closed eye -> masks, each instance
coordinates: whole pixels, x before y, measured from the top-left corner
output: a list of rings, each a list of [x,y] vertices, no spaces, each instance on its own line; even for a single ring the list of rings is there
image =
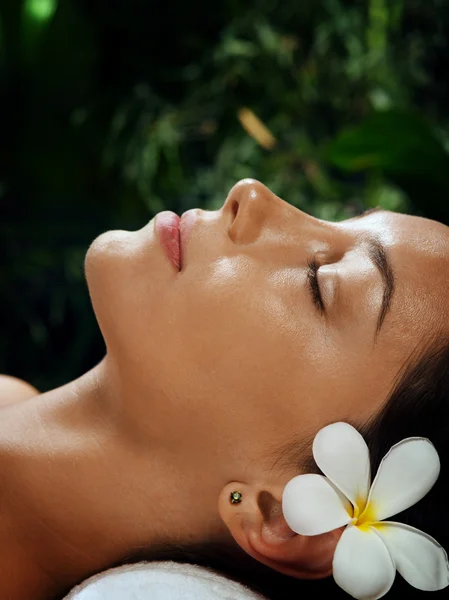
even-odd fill
[[[319,266],[315,259],[313,259],[308,261],[307,280],[308,284],[312,297],[313,302],[321,314],[325,312],[325,307],[322,298],[317,276],[317,272],[319,268]]]

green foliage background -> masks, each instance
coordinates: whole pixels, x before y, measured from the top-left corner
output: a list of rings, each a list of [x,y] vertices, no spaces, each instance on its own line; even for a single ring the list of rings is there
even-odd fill
[[[83,273],[84,255],[92,239],[107,229],[137,229],[163,208],[180,213],[192,207],[219,209],[235,181],[245,177],[257,177],[285,200],[323,219],[340,220],[375,205],[449,222],[449,134],[447,74],[449,70],[449,0],[244,0],[187,3],[180,0],[0,0],[0,127],[2,143],[0,167],[0,371],[22,377],[44,391],[80,375],[102,358],[105,349],[91,308]],[[245,131],[237,115],[246,106],[265,123],[278,141],[273,150],[264,149]]]

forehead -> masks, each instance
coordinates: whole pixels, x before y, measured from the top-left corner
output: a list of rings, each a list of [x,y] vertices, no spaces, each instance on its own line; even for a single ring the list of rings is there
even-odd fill
[[[389,255],[396,278],[395,305],[396,316],[401,318],[411,326],[420,323],[422,327],[437,326],[445,327],[448,331],[449,305],[449,226],[423,217],[407,215],[388,211],[381,211],[359,219],[342,221],[338,225],[349,232],[360,232],[362,238],[364,232],[375,234],[382,241]]]

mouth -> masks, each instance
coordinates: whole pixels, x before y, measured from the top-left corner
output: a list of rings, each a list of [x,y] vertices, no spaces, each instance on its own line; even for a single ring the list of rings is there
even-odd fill
[[[198,218],[199,209],[191,209],[183,213],[182,217],[171,211],[163,211],[156,215],[155,224],[155,229],[160,243],[165,253],[176,270],[180,272],[185,262],[185,252],[187,248],[187,242],[192,232],[194,225]]]
[[[181,219],[176,213],[169,211],[163,211],[156,216],[155,225],[155,229],[157,233],[159,241],[166,255],[178,273],[181,269],[182,264],[181,259],[181,238],[180,225]]]

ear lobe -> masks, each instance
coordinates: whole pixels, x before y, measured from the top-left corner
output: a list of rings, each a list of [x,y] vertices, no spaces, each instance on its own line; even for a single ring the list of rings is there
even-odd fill
[[[238,544],[255,559],[273,569],[290,576],[298,578],[317,579],[329,576],[332,572],[332,562],[336,546],[344,528],[316,536],[306,536],[298,535],[289,528],[282,513],[282,488],[261,489],[253,486],[243,486],[243,484],[233,483],[223,489],[219,502],[219,510],[223,520]],[[231,491],[239,490],[242,494],[242,502],[233,505],[229,500]]]

